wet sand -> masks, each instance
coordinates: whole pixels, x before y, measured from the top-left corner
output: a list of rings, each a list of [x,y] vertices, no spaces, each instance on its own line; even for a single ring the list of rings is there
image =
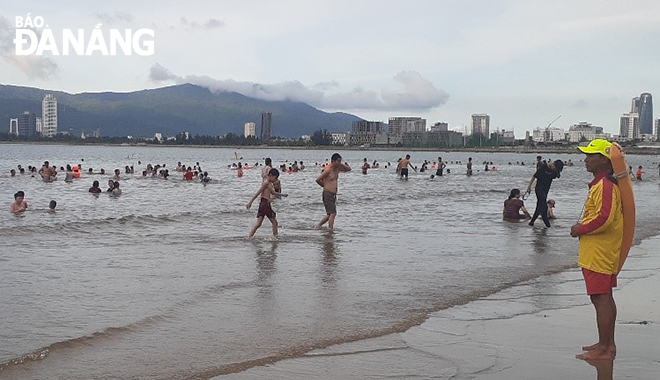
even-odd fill
[[[595,313],[584,292],[580,272],[575,269],[522,284],[515,291],[507,290],[466,305],[459,306],[435,313],[424,323],[405,332],[353,343],[345,344],[311,352],[301,357],[227,376],[216,379],[319,379],[490,379],[494,380],[525,379],[657,379],[660,372],[660,295],[660,259],[657,249],[660,239],[656,237],[644,241],[640,246],[633,247],[632,256],[620,276],[620,288],[614,292],[619,310],[616,331],[618,355],[614,362],[602,361],[588,363],[574,358],[574,354],[581,353],[580,347],[596,341]],[[551,303],[559,297],[583,297],[586,304],[553,310]],[[525,314],[526,304],[538,305],[544,302],[548,303],[546,310]],[[504,309],[514,314],[507,317]]]

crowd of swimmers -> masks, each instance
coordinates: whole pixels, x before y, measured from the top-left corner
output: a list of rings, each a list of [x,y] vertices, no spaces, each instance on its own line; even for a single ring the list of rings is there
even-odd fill
[[[573,166],[573,161],[551,160],[537,156],[535,172],[530,181],[524,194],[517,188],[512,189],[508,198],[504,201],[503,220],[510,222],[528,220],[531,227],[539,216],[546,226],[550,228],[550,220],[555,218],[554,213],[555,201],[547,198],[553,180],[560,178],[564,166]],[[240,162],[228,165],[228,169],[237,170],[237,177],[243,177],[243,170],[261,168],[262,184],[247,205],[248,210],[256,198],[260,196],[260,203],[257,215],[257,222],[250,231],[249,236],[253,236],[262,223],[264,218],[269,218],[273,227],[273,234],[277,235],[277,225],[276,215],[271,206],[271,202],[285,196],[282,192],[280,173],[295,173],[307,169],[303,161],[287,162],[274,169],[271,158],[266,158],[263,164],[256,162],[252,165]],[[322,199],[326,213],[317,226],[322,227],[327,223],[330,230],[334,228],[339,173],[352,170],[347,163],[343,163],[340,155],[335,153],[328,162],[314,164],[315,168],[322,171],[316,182],[323,188]],[[419,168],[411,163],[411,155],[397,159],[396,174],[401,179],[408,180],[409,170],[422,173],[435,170],[430,179],[452,173],[447,164],[462,165],[462,161],[444,161],[442,157],[438,157],[437,161],[424,161]],[[124,175],[133,176],[135,172],[134,166],[126,165],[123,175],[119,169],[114,170],[112,176],[108,181],[106,190],[101,189],[99,181],[95,180],[88,191],[93,194],[106,193],[116,197],[122,194],[120,183]],[[45,161],[41,168],[30,166],[24,168],[20,165],[10,171],[10,176],[14,177],[18,173],[41,178],[45,183],[57,180],[58,172],[56,167]],[[212,182],[207,171],[203,171],[199,162],[189,166],[178,162],[175,171],[187,182],[197,181],[205,185]],[[146,178],[167,180],[171,173],[165,164],[147,164],[139,178]],[[26,211],[28,206],[23,191],[18,191],[14,196],[15,200],[10,207],[10,211],[17,214]],[[65,182],[71,182],[83,173],[83,163],[59,168],[65,172]],[[524,207],[524,199],[531,193],[533,184],[537,201],[533,215]],[[376,159],[372,162],[364,158],[361,169],[365,176],[369,170],[378,169],[380,165]],[[465,164],[465,174],[469,176],[473,175],[473,162],[470,156]],[[482,161],[485,172],[499,170],[491,161]],[[641,165],[633,175],[631,166],[630,176],[641,181],[643,173]],[[95,171],[90,167],[85,174],[92,175],[105,175],[105,170]],[[57,204],[54,200],[49,203],[49,210],[54,211]],[[525,165],[524,161],[516,161],[516,165]],[[392,165],[388,161],[383,167],[388,168]]]

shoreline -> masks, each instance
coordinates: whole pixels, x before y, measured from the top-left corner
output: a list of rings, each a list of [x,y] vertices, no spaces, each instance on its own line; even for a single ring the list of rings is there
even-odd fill
[[[111,147],[156,148],[177,148],[226,149],[247,149],[251,150],[260,149],[304,150],[353,151],[399,151],[422,152],[437,152],[448,153],[457,152],[480,153],[503,153],[526,154],[546,153],[559,154],[578,154],[576,146],[564,147],[531,147],[519,146],[513,147],[509,146],[491,147],[457,148],[435,148],[413,147],[367,147],[345,146],[280,146],[258,145],[204,145],[184,144],[180,145],[160,144],[132,144],[122,143],[118,144],[102,143],[86,143],[59,141],[0,141],[0,144],[13,145],[79,146],[90,147],[94,146]],[[660,145],[656,147],[624,147],[625,154],[638,155],[660,155]]]
[[[365,340],[346,343],[308,352],[300,356],[250,368],[244,371],[216,377],[215,379],[309,379],[314,380],[406,377],[452,379],[487,379],[492,380],[521,379],[594,378],[594,372],[599,380],[616,378],[655,379],[660,368],[660,348],[654,338],[660,335],[660,295],[653,291],[660,285],[660,259],[653,248],[660,242],[660,235],[655,235],[634,246],[630,256],[636,258],[627,264],[622,273],[622,283],[614,292],[619,310],[617,321],[617,338],[618,356],[614,362],[589,363],[574,358],[582,345],[593,343],[597,338],[594,319],[595,313],[583,289],[582,277],[578,269],[574,268],[519,285],[528,288],[523,296],[510,288],[465,305],[460,305],[433,313],[425,322],[406,331]],[[567,306],[547,305],[531,312],[516,312],[516,307],[525,306],[530,300],[543,303],[546,297],[554,297],[558,300],[568,297],[574,297],[579,303]],[[496,314],[504,302],[506,310],[513,309],[512,315],[492,315],[494,305]],[[547,291],[551,285],[555,293]]]

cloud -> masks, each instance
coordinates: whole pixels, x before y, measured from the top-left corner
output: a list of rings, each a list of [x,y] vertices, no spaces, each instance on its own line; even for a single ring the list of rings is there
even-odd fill
[[[579,99],[571,105],[571,108],[574,109],[586,109],[590,108],[590,104],[584,99]]]
[[[101,20],[105,24],[110,24],[124,22],[131,22],[134,20],[134,16],[128,12],[116,11],[112,13],[95,13],[95,16]]]
[[[156,62],[150,69],[149,79],[154,82],[173,81],[178,84],[189,83],[208,88],[214,92],[236,92],[249,97],[270,101],[293,101],[307,103],[321,108],[332,109],[408,110],[423,110],[438,107],[446,103],[449,95],[443,91],[436,88],[431,82],[424,78],[417,71],[402,71],[392,78],[397,86],[393,88],[383,88],[380,92],[357,86],[352,91],[332,93],[328,92],[338,86],[337,81],[321,82],[309,87],[296,80],[287,81],[273,84],[267,84],[229,79],[220,80],[204,76],[197,76],[193,75],[183,76],[176,75]]]
[[[55,61],[50,58],[35,55],[19,56],[15,55],[15,47],[13,41],[15,28],[0,14],[0,58],[5,61],[15,66],[26,74],[29,79],[46,79],[57,76],[59,71],[59,67]],[[35,32],[40,33],[36,29]]]
[[[204,23],[200,23],[194,20],[189,19],[186,17],[180,17],[180,24],[189,30],[206,29],[208,30],[218,28],[225,26],[225,24],[223,21],[213,18],[211,18]]]

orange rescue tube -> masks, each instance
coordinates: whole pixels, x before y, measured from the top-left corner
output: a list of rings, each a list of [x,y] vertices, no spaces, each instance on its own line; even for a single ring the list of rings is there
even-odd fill
[[[611,156],[611,161],[615,176],[616,176],[621,197],[623,218],[623,237],[620,250],[619,267],[619,273],[625,262],[633,242],[636,223],[636,216],[634,196],[631,179],[628,173],[629,167],[625,158],[625,153],[617,143],[613,143],[610,154]]]

